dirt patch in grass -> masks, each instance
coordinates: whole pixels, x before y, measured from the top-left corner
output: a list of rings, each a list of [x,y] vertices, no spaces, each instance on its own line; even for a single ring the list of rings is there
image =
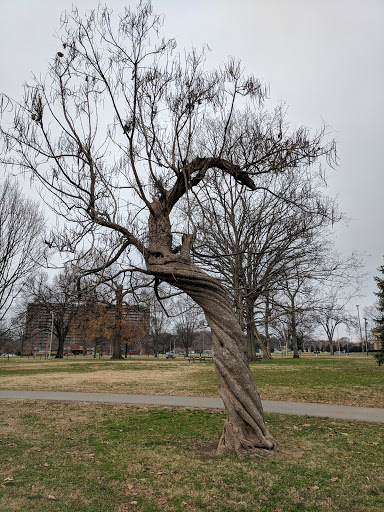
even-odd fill
[[[34,390],[55,390],[60,391],[107,392],[141,394],[157,394],[190,395],[190,387],[186,388],[185,383],[197,379],[201,369],[196,366],[184,366],[165,370],[156,368],[141,371],[125,369],[121,371],[115,370],[97,370],[90,373],[43,373],[34,375],[32,380],[28,375],[8,376],[2,379],[2,386],[7,389]]]

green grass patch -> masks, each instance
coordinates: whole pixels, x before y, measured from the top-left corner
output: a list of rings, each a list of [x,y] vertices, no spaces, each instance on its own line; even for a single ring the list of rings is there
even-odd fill
[[[354,511],[379,512],[384,508],[384,482],[382,469],[384,465],[383,434],[381,425],[365,423],[338,421],[316,418],[267,415],[270,431],[279,442],[279,452],[267,459],[242,459],[214,456],[224,419],[224,413],[219,411],[138,407],[108,404],[2,401],[0,405],[3,420],[0,426],[0,512],[47,512],[117,512],[134,510],[147,512],[170,511],[280,511],[287,512],[308,511]]]
[[[218,382],[212,363],[190,363],[182,358],[173,360],[146,358],[135,358],[119,361],[102,360],[79,357],[77,359],[49,360],[11,358],[10,360],[0,359],[0,387],[4,389],[103,392],[141,394],[153,394],[201,396],[218,396]],[[322,355],[318,357],[311,355],[298,359],[278,355],[273,360],[251,363],[251,370],[258,388],[263,399],[301,401],[375,407],[384,407],[384,369],[376,364],[372,357],[360,356],[336,356]]]
[[[251,364],[251,370],[261,394],[265,398],[280,400],[288,400],[305,401],[319,403],[332,403],[361,406],[384,407],[384,370],[376,365],[373,358],[348,356],[340,357],[325,356],[321,357],[312,356],[299,359],[285,358]]]

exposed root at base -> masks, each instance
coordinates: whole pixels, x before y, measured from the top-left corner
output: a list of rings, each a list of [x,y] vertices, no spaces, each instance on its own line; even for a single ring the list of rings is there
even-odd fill
[[[238,447],[230,446],[226,446],[225,444],[219,443],[216,452],[217,455],[232,455],[244,458],[251,458],[255,457],[260,458],[265,458],[275,455],[279,450],[277,445],[275,442],[269,447],[263,447],[252,445],[249,442],[247,447],[238,443]]]

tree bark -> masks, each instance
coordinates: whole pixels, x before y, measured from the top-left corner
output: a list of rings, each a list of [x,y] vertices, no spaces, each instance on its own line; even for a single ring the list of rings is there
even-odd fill
[[[269,355],[266,345],[265,347],[265,345],[263,340],[256,327],[254,327],[254,331],[259,345],[262,352],[262,355],[263,359],[271,359],[270,353]]]
[[[269,332],[269,315],[270,311],[269,304],[269,298],[267,294],[266,299],[265,310],[264,321],[264,325],[266,344],[266,355],[264,358],[268,359],[272,359],[271,350],[271,340]]]
[[[64,352],[64,344],[66,336],[64,338],[60,337],[58,339],[58,343],[57,352],[55,358],[63,358]]]
[[[121,352],[121,341],[122,319],[122,310],[123,290],[123,286],[119,285],[116,290],[116,297],[115,320],[115,331],[113,336],[112,347],[113,346],[111,360],[117,360],[122,359]]]
[[[249,368],[245,338],[229,298],[223,287],[214,279],[192,264],[187,262],[182,262],[182,257],[165,257],[161,258],[157,256],[147,260],[147,269],[162,280],[180,289],[189,295],[203,310],[212,334],[212,345],[214,366],[219,379],[219,392],[225,406],[226,418],[221,438],[217,450],[218,454],[228,453],[245,456],[260,455],[268,455],[276,446],[276,442],[270,434],[265,424],[261,401]]]
[[[255,361],[256,359],[255,339],[254,332],[252,326],[248,326],[247,330],[247,334],[246,339],[247,337],[247,346],[248,360],[251,361]]]
[[[293,354],[293,358],[300,358],[298,347],[298,342],[296,326],[296,318],[294,310],[292,308],[291,319],[291,328],[292,342]]]
[[[255,325],[254,316],[254,305],[251,301],[247,301],[246,306],[247,337],[247,349],[249,361],[257,361],[257,356],[255,346],[257,341],[262,352],[263,359],[271,359],[270,354],[265,346],[263,341]]]
[[[255,349],[256,342],[254,322],[253,311],[253,306],[247,300],[246,305],[246,332],[248,360],[251,361],[256,361],[256,347]]]

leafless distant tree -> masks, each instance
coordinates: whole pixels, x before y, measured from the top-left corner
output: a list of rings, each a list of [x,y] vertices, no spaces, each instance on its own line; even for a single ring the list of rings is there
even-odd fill
[[[342,324],[349,328],[353,327],[357,327],[356,315],[351,313],[348,307],[351,301],[359,292],[358,288],[353,289],[353,287],[349,289],[341,287],[336,279],[332,286],[328,285],[321,290],[317,290],[317,303],[314,311],[313,318],[324,330],[328,338],[330,349],[330,354],[334,356],[334,335],[338,326]],[[352,280],[358,276],[356,265],[350,269],[352,274],[354,274],[348,284],[352,284]]]
[[[42,264],[44,256],[44,233],[45,229],[44,216],[37,203],[23,196],[17,183],[9,178],[0,183],[0,322],[4,319],[14,301],[20,293],[28,277]]]
[[[121,350],[122,343],[126,345],[126,349],[133,339],[134,325],[129,323],[127,315],[128,310],[122,306],[132,305],[132,302],[136,302],[137,306],[142,308],[143,315],[145,310],[150,311],[146,293],[139,293],[143,290],[147,290],[154,280],[142,275],[136,275],[130,270],[110,259],[108,248],[113,252],[120,240],[115,237],[109,237],[105,240],[106,246],[97,248],[94,247],[84,253],[78,253],[72,266],[77,276],[77,289],[81,300],[90,298],[97,303],[103,304],[108,307],[112,307],[114,314],[114,324],[109,326],[109,333],[112,343],[112,354],[111,359],[122,359]],[[146,327],[144,323],[136,326],[137,332],[137,339],[144,339]],[[130,305],[128,299],[132,301]]]
[[[42,273],[29,280],[25,300],[38,306],[37,312],[44,311],[49,318],[52,318],[52,323],[45,323],[40,327],[47,333],[52,327],[52,333],[54,337],[54,344],[52,348],[56,351],[56,358],[63,358],[65,341],[71,329],[73,322],[81,308],[81,304],[78,299],[78,294],[76,286],[76,277],[69,269],[64,269],[50,281],[47,274]],[[27,322],[34,320],[27,315]]]
[[[148,289],[143,291],[139,296],[139,302],[145,306],[150,313],[149,331],[144,342],[144,350],[148,353],[153,353],[156,358],[160,352],[164,352],[170,350],[170,346],[174,340],[174,336],[171,332],[172,322],[174,315],[175,304],[172,298],[168,300],[164,300],[160,303],[156,297],[152,289]]]
[[[333,338],[336,327],[342,323],[346,325],[353,325],[353,321],[347,309],[347,305],[359,292],[363,275],[361,271],[362,267],[361,255],[353,254],[348,257],[343,257],[335,252],[327,240],[321,238],[311,240],[295,260],[295,264],[286,276],[278,293],[273,296],[274,315],[278,317],[284,323],[288,322],[288,330],[292,345],[294,358],[299,358],[299,341],[304,333],[303,326],[316,324],[323,327],[329,340],[331,353],[333,356]],[[274,329],[278,323],[278,319],[274,324]]]
[[[244,76],[241,64],[232,59],[217,70],[206,71],[204,54],[193,50],[189,53],[176,54],[174,40],[167,41],[158,37],[161,19],[153,14],[151,4],[141,3],[137,9],[128,9],[116,20],[107,9],[101,8],[81,18],[77,11],[64,17],[62,47],[52,62],[47,79],[26,87],[24,101],[18,104],[3,96],[1,101],[5,117],[11,107],[15,115],[13,128],[2,127],[3,153],[7,162],[32,172],[51,193],[53,207],[69,224],[60,241],[62,250],[74,251],[79,245],[96,244],[109,232],[116,232],[121,243],[109,260],[130,259],[130,269],[154,276],[156,289],[163,281],[185,292],[202,308],[211,331],[215,367],[226,412],[226,419],[217,452],[244,455],[265,455],[274,450],[276,444],[265,425],[261,401],[250,372],[243,331],[227,291],[214,276],[192,261],[191,250],[195,234],[192,214],[186,214],[182,220],[176,220],[176,206],[209,187],[209,175],[213,170],[230,177],[250,190],[269,189],[262,177],[282,174],[303,166],[309,170],[320,159],[333,160],[335,143],[326,141],[325,128],[312,135],[307,128],[290,129],[287,123],[282,127],[260,123],[266,89],[254,76]]]
[[[318,253],[322,254],[329,243],[326,237],[330,226],[341,218],[333,200],[324,195],[324,184],[322,176],[299,166],[282,175],[265,177],[264,187],[251,193],[243,186],[233,183],[230,178],[214,175],[211,180],[212,186],[194,205],[202,208],[194,250],[195,257],[207,268],[216,273],[231,294],[239,320],[247,335],[247,347],[250,360],[255,358],[255,341],[257,340],[265,358],[271,358],[271,347],[269,331],[269,323],[272,318],[273,297],[280,291],[284,289],[288,279],[305,278],[312,266],[316,267],[319,257]],[[278,108],[273,119],[280,128],[283,124],[282,111]],[[296,268],[299,260],[301,269]],[[267,117],[263,122],[271,122]],[[263,342],[260,332],[264,334]]]
[[[201,308],[200,308],[187,297],[185,299],[181,298],[177,301],[176,310],[177,314],[175,327],[176,339],[179,345],[181,345],[185,351],[187,357],[198,332],[204,325]]]

